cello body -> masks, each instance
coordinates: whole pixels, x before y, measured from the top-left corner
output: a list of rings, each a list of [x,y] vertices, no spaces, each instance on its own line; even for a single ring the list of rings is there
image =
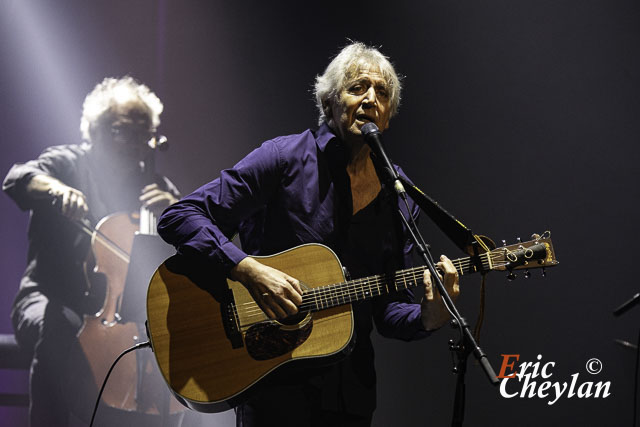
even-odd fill
[[[92,236],[92,247],[95,264],[93,271],[104,276],[106,284],[106,290],[104,302],[100,310],[92,315],[85,315],[83,325],[78,334],[78,341],[90,368],[92,378],[86,390],[95,389],[94,401],[108,371],[115,359],[125,350],[146,339],[146,334],[143,325],[133,322],[123,321],[119,313],[125,288],[131,250],[135,236],[139,231],[140,217],[139,213],[116,213],[103,218],[98,224]],[[147,350],[128,353],[118,363],[111,374],[101,398],[102,403],[119,410],[138,412],[151,415],[164,415],[168,412],[172,413],[181,412],[185,409],[172,397],[168,395],[164,382]]]

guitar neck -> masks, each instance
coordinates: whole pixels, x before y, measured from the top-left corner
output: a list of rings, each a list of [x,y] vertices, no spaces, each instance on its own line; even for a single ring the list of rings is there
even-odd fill
[[[341,305],[364,300],[402,290],[410,289],[423,285],[423,276],[426,266],[422,266],[398,271],[394,274],[376,275],[349,281],[312,288],[303,295],[301,309],[307,311],[318,311]],[[460,276],[480,272],[487,272],[493,270],[513,271],[518,269],[541,268],[557,265],[548,232],[544,236],[535,235],[535,240],[502,247],[485,252],[473,257],[465,257],[452,260],[454,266]]]
[[[398,291],[415,288],[423,285],[423,277],[426,266],[421,266],[398,271],[393,275],[376,275],[334,284],[317,287],[305,292],[301,306],[302,310],[318,311],[341,305],[364,300]],[[471,257],[465,257],[451,261],[460,275],[467,274],[479,271],[477,266],[471,262]],[[485,253],[479,257],[483,267],[490,269],[489,257]]]

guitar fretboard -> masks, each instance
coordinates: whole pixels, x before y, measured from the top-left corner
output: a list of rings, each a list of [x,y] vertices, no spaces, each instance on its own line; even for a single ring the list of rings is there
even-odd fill
[[[413,269],[403,270],[396,273],[394,278],[389,275],[379,275],[362,278],[341,283],[317,287],[306,292],[303,296],[303,301],[300,307],[301,311],[317,311],[357,301],[365,300],[374,297],[405,289],[413,288],[423,284],[423,274],[425,267],[419,267]]]
[[[303,301],[300,307],[300,311],[318,311],[341,305],[364,300],[398,291],[414,288],[423,285],[423,276],[426,266],[412,268],[398,271],[393,275],[375,275],[345,282],[312,288],[303,295]],[[472,262],[470,257],[459,258],[451,261],[460,275],[476,272],[480,269],[491,270],[494,266],[496,256],[504,258],[498,250],[479,255],[479,266]]]

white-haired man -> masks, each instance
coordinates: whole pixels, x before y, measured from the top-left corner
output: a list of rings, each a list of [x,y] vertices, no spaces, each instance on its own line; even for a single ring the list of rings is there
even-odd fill
[[[352,43],[343,49],[316,80],[316,97],[320,114],[319,129],[269,140],[219,177],[167,209],[159,221],[159,234],[186,256],[198,259],[244,285],[260,307],[271,319],[282,318],[297,313],[303,293],[298,279],[260,263],[246,255],[270,255],[300,244],[313,242],[322,243],[333,249],[354,278],[398,270],[410,263],[411,243],[381,185],[360,130],[365,123],[373,122],[382,130],[386,129],[400,102],[400,83],[392,65],[378,50],[359,43]],[[444,324],[449,317],[439,296],[433,293],[428,272],[423,278],[427,285],[423,304],[414,304],[411,293],[353,303],[356,341],[353,350],[345,360],[332,366],[286,372],[278,378],[278,382],[260,390],[236,410],[238,426],[369,426],[376,403],[373,348],[369,337],[374,320],[380,334],[405,340],[419,339]],[[450,261],[443,256],[438,264],[444,274],[445,284],[455,299],[459,291],[457,274]],[[240,235],[242,250],[228,240],[237,230]],[[417,215],[417,206],[411,202],[411,214]],[[404,204],[400,208],[408,215]]]
[[[87,286],[83,266],[90,249],[90,238],[76,225],[80,220],[92,226],[109,214],[122,211],[135,212],[142,204],[157,214],[180,197],[177,189],[166,177],[144,173],[143,163],[150,150],[149,143],[159,123],[163,105],[154,93],[131,77],[118,78],[107,78],[97,85],[84,101],[81,125],[83,144],[50,146],[36,159],[14,165],[4,180],[3,189],[23,210],[30,210],[28,263],[12,311],[12,319],[17,341],[32,357],[30,376],[30,423],[31,427],[68,425],[70,402],[80,396],[70,396],[66,386],[69,381],[68,362],[72,350],[78,347],[76,338],[82,314],[94,309],[86,296]]]

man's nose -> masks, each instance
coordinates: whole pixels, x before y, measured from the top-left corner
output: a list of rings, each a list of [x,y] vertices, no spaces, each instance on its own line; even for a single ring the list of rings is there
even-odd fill
[[[377,103],[377,99],[375,89],[373,86],[366,91],[365,96],[363,100],[363,107],[367,107],[368,108],[372,107]]]

